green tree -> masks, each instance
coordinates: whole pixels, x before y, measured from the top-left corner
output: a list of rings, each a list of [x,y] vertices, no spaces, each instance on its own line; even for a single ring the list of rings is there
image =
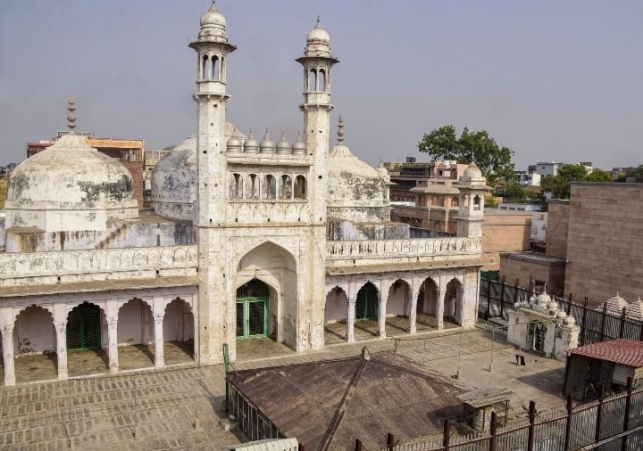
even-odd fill
[[[568,199],[570,196],[572,181],[584,181],[588,175],[584,166],[567,164],[561,168],[556,176],[547,176],[542,179],[541,183],[541,187],[544,193],[551,193],[552,198],[561,199]]]
[[[638,167],[634,168],[632,168],[626,172],[626,177],[632,177],[636,179],[643,179],[643,165],[639,165]]]
[[[600,170],[601,169],[595,169],[594,171],[586,176],[585,180],[591,182],[612,182],[611,176],[608,172]]]
[[[424,134],[423,138],[418,144],[418,150],[429,155],[435,160],[455,160],[459,163],[468,164],[475,162],[487,179],[489,184],[493,186],[500,180],[509,181],[515,180],[514,167],[512,160],[514,153],[511,149],[500,145],[485,130],[471,132],[466,126],[458,138],[454,125],[445,125],[432,131],[428,134]]]

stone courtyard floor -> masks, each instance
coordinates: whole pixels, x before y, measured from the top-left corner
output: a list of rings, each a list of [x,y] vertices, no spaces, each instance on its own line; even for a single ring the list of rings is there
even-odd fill
[[[225,390],[223,365],[197,367],[189,356],[190,351],[170,342],[165,349],[166,361],[175,365],[162,369],[125,370],[126,365],[152,367],[149,350],[119,348],[120,373],[112,375],[85,376],[64,381],[34,382],[13,387],[0,387],[0,449],[9,451],[70,450],[213,450],[239,442],[243,438],[223,429],[220,424],[226,420],[224,408]],[[245,340],[237,343],[238,361],[230,366],[232,371],[253,368],[315,361],[357,355],[365,345],[372,352],[396,350],[421,364],[450,376],[458,374],[462,383],[474,389],[501,387],[514,391],[510,404],[510,418],[526,418],[522,407],[534,399],[538,409],[552,410],[564,408],[564,399],[560,394],[564,372],[564,364],[525,353],[526,366],[517,366],[515,357],[518,352],[498,334],[493,345],[491,332],[479,328],[463,331],[457,328],[368,341],[365,334],[357,343],[331,345],[320,351],[297,354],[270,339]],[[70,360],[79,359],[73,365],[84,365],[87,375],[94,371],[107,371],[101,354],[70,353]],[[26,365],[20,370],[44,377],[47,370],[54,376],[55,361],[50,360],[50,368]],[[493,368],[489,372],[493,349]]]

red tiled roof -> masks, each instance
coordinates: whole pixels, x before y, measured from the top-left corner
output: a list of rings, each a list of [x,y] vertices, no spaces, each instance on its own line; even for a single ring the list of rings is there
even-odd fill
[[[643,368],[643,341],[626,340],[620,339],[618,340],[608,341],[589,345],[570,350],[570,355],[578,355],[596,359],[608,361],[636,368]]]

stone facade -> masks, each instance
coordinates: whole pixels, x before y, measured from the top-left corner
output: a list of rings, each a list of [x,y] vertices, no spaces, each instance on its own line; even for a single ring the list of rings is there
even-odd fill
[[[226,118],[228,60],[235,48],[227,39],[226,20],[214,5],[201,17],[199,35],[189,46],[196,51],[196,80],[197,134],[158,162],[151,176],[152,212],[137,212],[131,176],[119,162],[98,153],[73,132],[75,124],[74,104],[70,103],[68,119],[71,132],[15,170],[19,174],[48,174],[43,180],[34,177],[11,186],[7,216],[7,250],[0,254],[0,319],[5,385],[15,384],[14,358],[31,353],[56,352],[59,379],[67,379],[66,352],[75,349],[104,349],[108,356],[108,371],[118,372],[118,347],[132,345],[154,345],[154,366],[164,366],[163,341],[180,341],[191,347],[195,361],[203,365],[223,362],[222,345],[227,344],[231,362],[236,360],[236,341],[267,336],[299,352],[324,348],[326,324],[344,322],[346,341],[353,341],[356,320],[374,319],[383,338],[387,315],[408,317],[408,333],[415,334],[418,313],[429,315],[438,329],[447,321],[471,328],[476,320],[483,235],[485,180],[475,165],[468,167],[458,185],[457,236],[445,238],[411,238],[408,225],[390,222],[389,177],[382,168],[375,169],[358,160],[343,143],[343,126],[341,122],[337,145],[330,150],[331,70],[338,61],[330,52],[328,33],[318,23],[308,35],[304,55],[298,59],[304,73],[303,134],[290,145],[284,136],[275,144],[267,132],[261,141],[229,131]],[[69,171],[68,155],[104,162],[87,181],[88,171]],[[28,211],[35,204],[39,216],[27,225]],[[49,198],[63,179],[68,183],[56,198]],[[111,184],[115,174],[127,183]]]
[[[637,300],[643,293],[643,267],[640,261],[643,231],[643,184],[629,183],[578,183],[572,183],[567,240],[567,254],[568,266],[566,274],[565,294],[573,293],[578,300],[588,296],[591,304],[595,305],[611,297],[617,292],[626,299]]]
[[[566,260],[555,257],[551,257],[544,254],[532,252],[524,252],[520,253],[500,253],[500,276],[505,277],[507,282],[513,285],[518,278],[520,286],[529,286],[530,283],[542,290],[546,285],[548,293],[559,296],[563,295],[565,276]]]

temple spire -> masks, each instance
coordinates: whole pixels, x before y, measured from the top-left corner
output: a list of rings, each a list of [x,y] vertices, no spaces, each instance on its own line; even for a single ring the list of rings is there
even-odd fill
[[[68,105],[67,109],[68,109],[67,117],[69,132],[70,134],[74,134],[74,130],[76,127],[76,116],[75,112],[76,108],[75,105],[75,101],[73,97],[69,97]]]
[[[337,140],[340,145],[343,144],[344,138],[344,124],[343,117],[341,114],[339,117],[338,123]]]

